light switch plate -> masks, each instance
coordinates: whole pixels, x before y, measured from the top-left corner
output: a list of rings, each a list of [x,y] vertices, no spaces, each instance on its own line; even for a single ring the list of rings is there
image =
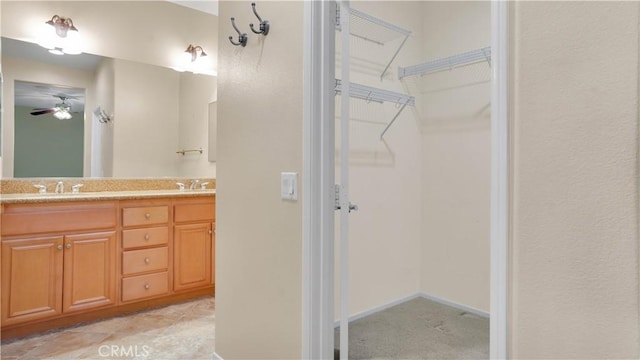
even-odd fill
[[[281,199],[286,200],[297,200],[298,190],[297,177],[297,173],[293,172],[281,172]]]

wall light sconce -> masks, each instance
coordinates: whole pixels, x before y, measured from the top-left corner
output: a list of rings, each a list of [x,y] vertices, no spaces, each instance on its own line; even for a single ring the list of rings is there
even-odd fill
[[[198,45],[194,45],[190,44],[178,60],[177,65],[174,69],[180,72],[190,72],[198,74],[203,74],[217,76],[217,72],[213,68],[210,62],[203,59],[207,55],[202,47]]]
[[[61,55],[68,54],[72,55],[81,53],[79,43],[78,29],[74,25],[72,19],[54,15],[51,20],[44,22],[41,32],[39,44],[43,47],[49,49],[49,52],[56,55]]]
[[[190,44],[185,51],[186,57],[187,55],[191,62],[195,62],[199,57],[202,57],[207,56],[202,47],[198,45],[194,46]]]

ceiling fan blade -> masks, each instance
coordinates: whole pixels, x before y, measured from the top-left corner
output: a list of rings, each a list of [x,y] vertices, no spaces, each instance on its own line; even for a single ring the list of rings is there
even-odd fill
[[[55,109],[33,109],[37,111],[34,111],[29,114],[34,115],[40,115],[44,114],[51,113],[55,112]]]

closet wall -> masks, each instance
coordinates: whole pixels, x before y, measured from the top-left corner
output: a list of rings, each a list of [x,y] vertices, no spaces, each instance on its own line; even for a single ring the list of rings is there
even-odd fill
[[[378,104],[352,99],[350,127],[350,199],[361,208],[350,216],[349,310],[352,315],[422,293],[488,312],[489,307],[490,111],[490,67],[486,62],[426,76],[398,79],[398,66],[409,66],[490,45],[490,2],[352,2],[351,7],[414,32],[381,82],[379,76],[394,51],[393,46],[382,48],[357,38],[351,37],[351,82],[416,96],[416,107],[407,107],[381,141],[380,133],[398,110],[395,104]],[[341,54],[338,54],[336,75],[340,75]]]
[[[422,129],[422,219],[421,280],[420,290],[424,293],[487,312],[489,312],[490,276],[490,168],[491,69],[487,61],[424,76],[420,79],[404,78],[422,90],[418,102],[422,107],[421,125]],[[491,42],[491,6],[489,1],[459,2],[423,2],[423,61],[440,58],[490,46]]]

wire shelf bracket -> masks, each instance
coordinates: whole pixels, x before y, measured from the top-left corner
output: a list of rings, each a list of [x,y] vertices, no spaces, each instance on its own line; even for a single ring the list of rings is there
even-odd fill
[[[429,74],[444,70],[450,70],[462,66],[486,61],[490,67],[491,65],[491,47],[484,47],[482,48],[458,54],[443,58],[433,60],[420,64],[407,67],[398,67],[398,75],[399,79],[412,76]]]
[[[388,70],[413,32],[370,15],[352,8],[350,10],[350,34],[355,37],[383,46],[387,43],[403,37],[402,41],[385,67],[380,76],[381,81]],[[336,21],[336,30],[341,31],[341,25],[339,21]],[[337,17],[339,20],[339,12]]]
[[[408,95],[387,90],[367,86],[354,83],[350,83],[350,97],[370,102],[383,103],[385,102],[394,103],[400,108],[395,115],[382,132],[379,138],[382,140],[385,134],[392,125],[407,106],[415,106],[415,97]],[[335,95],[341,94],[342,90],[341,81],[337,78],[335,81]]]

